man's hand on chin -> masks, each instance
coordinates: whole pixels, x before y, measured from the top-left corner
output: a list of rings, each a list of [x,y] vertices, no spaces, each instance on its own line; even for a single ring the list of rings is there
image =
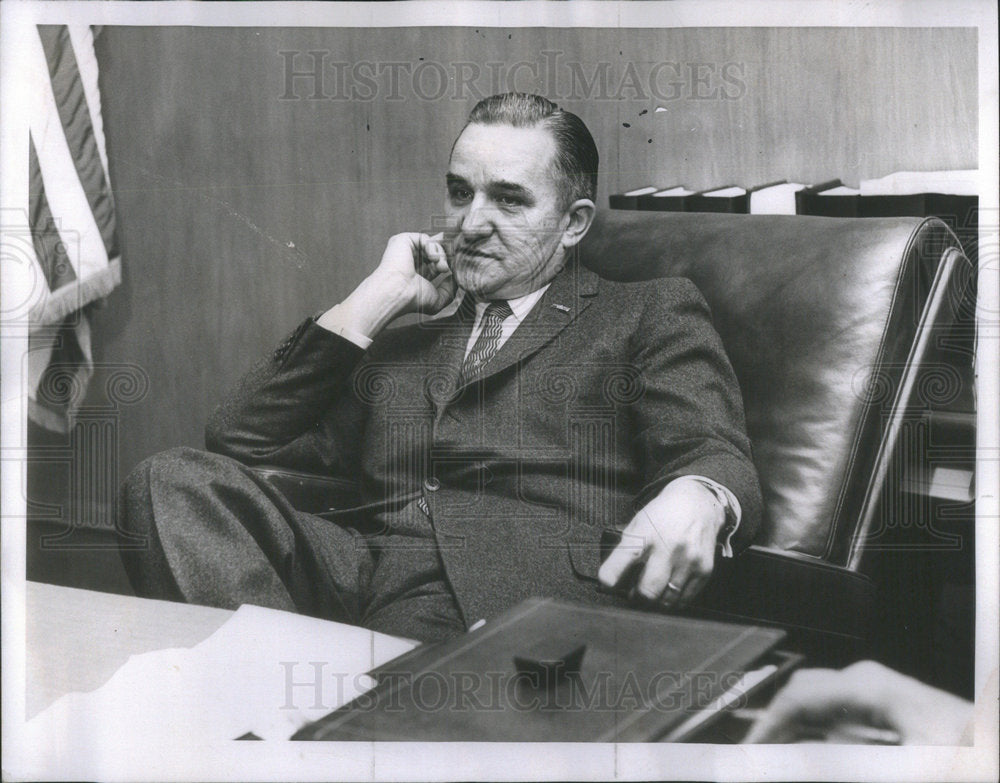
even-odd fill
[[[725,524],[725,512],[712,492],[696,480],[682,476],[666,485],[660,493],[641,509],[622,532],[622,539],[601,566],[598,577],[604,586],[615,587],[632,567],[639,571],[634,593],[642,598],[669,606],[687,603],[703,589],[712,572],[719,533]]]
[[[413,312],[437,313],[455,297],[456,285],[450,270],[444,246],[438,238],[415,232],[393,235],[388,242],[378,267],[343,301],[329,310],[317,319],[317,324],[332,331],[344,329],[372,338],[396,317]]]

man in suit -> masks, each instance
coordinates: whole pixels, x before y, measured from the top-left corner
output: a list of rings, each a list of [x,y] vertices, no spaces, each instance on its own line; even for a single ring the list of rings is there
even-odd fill
[[[211,418],[206,437],[209,453],[180,448],[147,460],[124,482],[122,518],[150,546],[122,554],[138,593],[227,607],[247,602],[304,612],[424,640],[447,638],[536,594],[592,603],[639,601],[674,606],[691,600],[709,579],[716,556],[730,556],[750,543],[758,525],[761,502],[738,387],[703,299],[690,282],[679,278],[615,284],[576,264],[574,250],[592,225],[598,153],[584,122],[539,96],[506,93],[478,103],[453,146],[446,181],[447,230],[441,239],[414,232],[391,237],[378,266],[344,301],[305,323],[249,373]],[[320,515],[301,513],[246,466],[272,464],[358,480],[362,505]],[[625,529],[602,565],[600,542],[604,531]],[[407,312],[435,316],[402,328],[385,328]]]

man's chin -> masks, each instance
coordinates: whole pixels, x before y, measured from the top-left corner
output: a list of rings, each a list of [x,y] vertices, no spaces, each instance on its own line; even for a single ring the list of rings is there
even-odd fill
[[[459,288],[481,299],[486,299],[498,288],[499,281],[489,279],[487,276],[465,269],[457,269],[453,272],[456,283]]]

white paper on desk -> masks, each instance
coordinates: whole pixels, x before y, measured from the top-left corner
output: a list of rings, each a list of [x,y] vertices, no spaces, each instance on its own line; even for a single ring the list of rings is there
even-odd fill
[[[363,674],[415,647],[416,643],[356,627],[245,604],[214,634],[193,648],[164,650],[132,656],[105,685],[89,693],[73,693],[60,698],[27,724],[44,745],[72,753],[69,744],[92,753],[101,748],[148,746],[151,737],[167,743],[177,740],[232,740],[250,731],[263,739],[286,739],[301,726],[324,715],[368,689],[372,682]]]
[[[924,193],[936,193],[973,196],[979,194],[979,170],[925,171],[904,171],[896,172],[877,179],[860,180],[860,195],[906,195]]]

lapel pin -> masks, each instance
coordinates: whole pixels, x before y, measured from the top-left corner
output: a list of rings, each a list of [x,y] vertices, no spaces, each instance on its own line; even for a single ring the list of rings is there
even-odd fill
[[[560,304],[553,304],[552,306],[556,309],[562,312],[567,313],[570,311],[570,307]]]

